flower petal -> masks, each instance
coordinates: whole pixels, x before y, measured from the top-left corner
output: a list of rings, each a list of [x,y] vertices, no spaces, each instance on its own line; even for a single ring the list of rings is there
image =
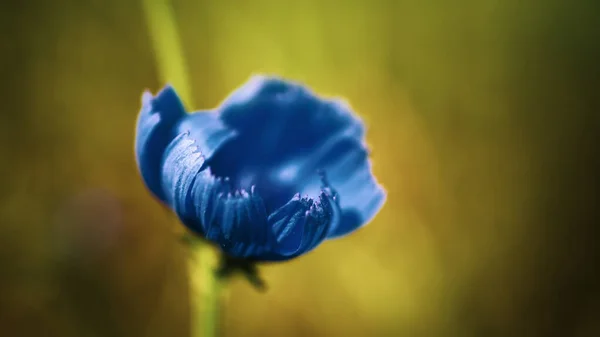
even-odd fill
[[[167,86],[154,97],[148,92],[144,93],[142,99],[142,108],[138,117],[136,129],[135,151],[139,170],[148,188],[163,202],[167,202],[161,187],[160,177],[161,173],[161,163],[167,147],[176,135],[187,132],[189,137],[193,139],[204,158],[210,158],[217,149],[236,135],[234,130],[226,127],[215,112],[201,112],[190,114],[186,113],[182,102],[173,87]]]
[[[222,250],[231,256],[239,258],[262,260],[262,256],[268,253],[272,250],[274,243],[274,238],[267,223],[267,217],[262,199],[253,191],[248,192],[244,190],[233,194],[221,195],[216,198],[216,217],[211,224],[211,228],[218,228],[220,232],[214,231],[206,237],[210,240],[219,243]]]
[[[314,200],[307,197],[300,198],[300,194],[296,194],[290,201],[269,216],[268,221],[270,226],[274,232],[277,243],[275,253],[268,257],[263,257],[263,259],[281,260],[288,259],[304,254],[314,248],[325,239],[331,227],[335,227],[340,219],[340,211],[336,196],[323,179],[324,184],[318,199]]]
[[[219,107],[220,116],[227,125],[243,133],[251,132],[260,135],[264,144],[269,145],[269,140],[281,141],[277,135],[288,135],[291,141],[300,142],[297,150],[310,150],[312,145],[317,144],[327,134],[345,131],[350,135],[359,138],[364,136],[364,127],[362,123],[345,100],[337,98],[327,100],[319,98],[311,90],[299,83],[284,80],[278,77],[258,76],[253,76],[250,80],[231,94]],[[280,127],[285,127],[289,131],[297,131],[292,134],[283,132]],[[264,135],[266,130],[271,131]]]
[[[280,207],[288,201],[304,182],[305,177],[315,177],[318,161],[313,158],[321,158],[328,148],[335,145],[338,138],[345,137],[360,139],[364,134],[364,128],[361,121],[353,114],[349,106],[342,100],[323,100],[314,95],[311,91],[300,84],[284,81],[279,78],[256,76],[232,94],[218,109],[221,118],[228,127],[236,130],[238,137],[226,145],[210,160],[210,165],[217,176],[229,176],[236,186],[244,187],[256,185],[264,199],[268,210],[272,211]],[[274,170],[282,170],[286,164],[288,169],[279,178]],[[297,163],[306,159],[314,161],[310,166]],[[296,172],[298,166],[306,167],[308,171]],[[318,190],[309,196],[315,199],[318,195]],[[318,184],[318,178],[314,182]]]
[[[346,235],[353,231],[370,222],[380,209],[382,208],[386,198],[385,190],[378,183],[372,173],[370,160],[368,160],[366,148],[354,140],[348,140],[347,149],[353,148],[350,144],[355,143],[353,150],[337,152],[328,157],[330,160],[327,164],[324,169],[331,178],[330,184],[335,187],[339,196],[339,201],[342,211],[342,216],[340,221],[336,227],[333,227],[328,235],[328,238],[334,238]]]
[[[179,133],[189,132],[191,138],[195,140],[197,146],[198,146],[205,158],[210,158],[219,147],[236,136],[235,130],[227,127],[221,120],[218,114],[210,111],[201,111],[190,114],[179,123],[178,128]]]
[[[185,116],[185,111],[182,103],[175,91],[171,86],[167,86],[154,97],[149,92],[145,92],[142,97],[142,107],[137,119],[136,128],[135,151],[138,168],[143,179],[149,190],[159,199],[164,202],[165,198],[162,191],[161,184],[161,162],[164,151],[173,138],[173,128],[182,117]]]
[[[309,173],[315,170],[319,170],[325,172],[329,178],[329,185],[335,188],[342,213],[340,222],[335,226],[331,226],[328,238],[340,237],[351,232],[368,223],[382,207],[386,198],[385,190],[377,182],[372,172],[366,145],[361,141],[351,137],[341,136],[331,138],[311,157],[298,159],[294,163],[296,172],[305,172],[302,174],[298,174],[300,183],[299,188],[303,185],[302,193],[312,194],[317,188],[317,184],[314,178],[309,177]]]
[[[176,137],[165,150],[165,156],[162,167],[162,186],[165,196],[165,200],[184,223],[193,230],[202,233],[202,227],[197,220],[195,206],[192,196],[192,189],[199,175],[206,174],[202,171],[205,160],[195,143],[190,137],[188,133],[183,133]]]
[[[204,157],[199,150],[199,147],[189,133],[181,133],[166,149],[162,172],[163,186],[168,203],[187,227],[220,246],[222,250],[232,256],[243,258],[257,258],[272,249],[274,241],[273,235],[267,224],[267,217],[262,200],[253,189],[249,193],[245,190],[234,192],[228,179],[224,179],[213,176],[209,168],[204,165]]]

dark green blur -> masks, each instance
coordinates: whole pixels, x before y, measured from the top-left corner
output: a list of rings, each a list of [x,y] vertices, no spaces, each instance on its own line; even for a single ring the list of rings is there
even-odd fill
[[[600,127],[600,6],[591,1],[491,0],[446,1],[268,0],[173,0],[189,66],[196,109],[212,107],[255,72],[268,72],[303,81],[320,93],[346,96],[368,125],[375,173],[388,191],[388,202],[373,223],[349,237],[327,243],[303,258],[262,269],[271,290],[262,295],[241,279],[232,281],[221,328],[225,336],[411,336],[600,336],[600,288],[595,271],[598,256],[592,229],[597,225],[600,166],[596,149]],[[2,105],[0,119],[0,335],[8,337],[176,337],[189,335],[189,301],[185,247],[178,241],[173,217],[148,194],[137,174],[133,154],[134,123],[144,88],[155,92],[161,87],[141,6],[137,1],[31,1],[0,4]]]

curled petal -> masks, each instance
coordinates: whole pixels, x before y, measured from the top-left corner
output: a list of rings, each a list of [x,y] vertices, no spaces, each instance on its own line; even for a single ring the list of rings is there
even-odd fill
[[[343,236],[369,223],[372,219],[383,206],[386,198],[385,190],[379,184],[372,173],[371,165],[366,147],[356,139],[347,138],[339,142],[337,147],[327,157],[327,162],[323,165],[330,179],[330,184],[335,187],[339,196],[339,201],[342,211],[341,219],[337,226],[331,228],[328,238],[334,238]]]
[[[344,204],[341,217],[339,224],[330,231],[327,238],[336,238],[346,235],[367,224],[371,221],[383,206],[386,199],[386,194],[382,187],[376,183],[372,177],[368,177],[359,171],[354,175],[353,180],[345,185],[344,191],[351,190],[356,192],[345,194],[340,199],[340,204]]]
[[[323,179],[324,185],[320,194],[316,200],[306,197],[300,197],[300,194],[296,194],[291,200],[269,216],[268,220],[269,226],[273,229],[277,243],[275,254],[269,259],[278,260],[288,259],[306,253],[314,248],[325,239],[331,227],[335,227],[339,221],[340,211],[336,198],[335,192],[326,185],[326,180]]]
[[[161,186],[161,165],[163,153],[173,137],[173,128],[184,115],[185,117],[185,111],[181,101],[174,90],[171,86],[167,86],[154,97],[149,92],[145,92],[142,97],[142,107],[137,120],[136,127],[135,150],[137,165],[144,182],[150,191],[159,199],[164,202],[166,201]]]
[[[218,150],[221,146],[235,137],[236,133],[234,129],[229,128],[224,124],[216,113],[204,111],[189,114],[186,118],[182,119],[178,126],[179,133],[188,132],[190,137],[194,140],[205,158],[211,158],[216,150]]]
[[[167,201],[185,225],[209,240],[220,245],[222,250],[233,256],[248,258],[258,258],[263,254],[270,250],[274,241],[272,233],[267,224],[267,217],[263,202],[253,189],[249,192],[244,190],[234,192],[228,179],[218,178],[212,175],[210,169],[204,165],[204,157],[199,150],[199,147],[189,133],[182,133],[172,141],[166,150],[162,174],[163,186]]]
[[[192,189],[198,176],[204,174],[201,172],[205,160],[195,143],[190,137],[188,133],[183,133],[178,136],[170,143],[165,152],[165,156],[162,167],[162,186],[164,193],[166,202],[171,206],[173,210],[185,224],[193,230],[201,232],[201,226],[198,225],[196,215],[195,205],[192,196]]]
[[[248,192],[244,190],[233,194],[218,195],[215,201],[215,216],[209,224],[211,229],[208,233],[207,238],[220,244],[222,250],[232,256],[243,258],[261,260],[265,253],[269,253],[272,249],[274,241],[274,237],[267,224],[267,217],[262,199],[253,191]]]

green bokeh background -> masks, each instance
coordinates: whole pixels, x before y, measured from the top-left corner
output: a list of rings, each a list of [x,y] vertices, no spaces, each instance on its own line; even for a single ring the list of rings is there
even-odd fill
[[[195,108],[212,108],[253,73],[268,72],[303,81],[322,94],[346,96],[368,125],[375,173],[389,193],[386,206],[369,226],[346,238],[326,243],[313,252],[292,262],[262,268],[271,290],[261,295],[242,280],[233,280],[223,313],[222,332],[230,336],[600,336],[600,301],[593,231],[597,218],[599,164],[596,149],[600,127],[599,10],[594,1],[476,0],[456,1],[258,0],[232,1],[172,0],[188,62]],[[143,89],[158,90],[161,86],[140,1],[36,1],[3,3],[0,13],[2,100],[0,131],[0,335],[9,337],[188,336],[190,323],[186,248],[177,241],[174,219],[146,191],[137,174],[133,157],[133,128]]]

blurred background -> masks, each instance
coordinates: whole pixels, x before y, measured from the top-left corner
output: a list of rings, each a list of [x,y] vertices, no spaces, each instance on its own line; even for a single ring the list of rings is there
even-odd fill
[[[375,173],[389,193],[386,206],[369,226],[346,238],[325,243],[309,255],[287,263],[261,268],[271,290],[261,295],[242,279],[231,281],[229,299],[222,313],[223,336],[600,336],[600,287],[598,283],[595,228],[598,214],[598,133],[600,129],[600,22],[595,1],[487,0],[444,1],[272,0],[239,1],[172,0],[190,73],[195,109],[214,107],[232,90],[256,72],[274,73],[305,82],[320,93],[346,96],[368,125]],[[0,335],[9,337],[188,336],[190,323],[187,248],[176,239],[174,218],[149,195],[138,176],[133,156],[133,129],[143,89],[158,90],[162,85],[140,1],[15,1],[3,2],[0,14],[2,101],[0,128]]]

